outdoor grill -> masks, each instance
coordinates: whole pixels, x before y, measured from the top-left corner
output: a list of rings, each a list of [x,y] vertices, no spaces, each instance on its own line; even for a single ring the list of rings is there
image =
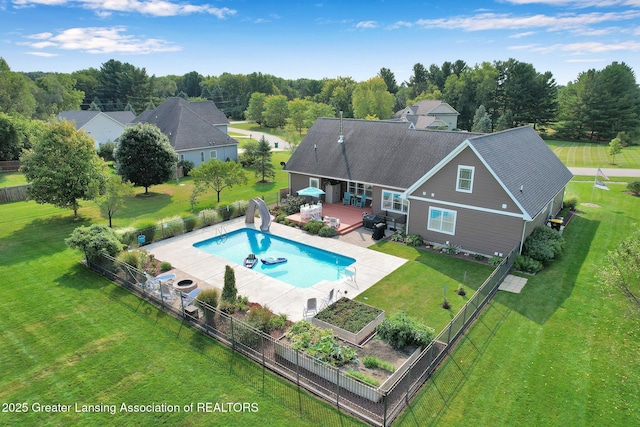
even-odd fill
[[[374,229],[374,228],[377,224],[382,223],[384,222],[383,218],[377,215],[372,214],[368,214],[363,216],[363,227],[369,229]]]

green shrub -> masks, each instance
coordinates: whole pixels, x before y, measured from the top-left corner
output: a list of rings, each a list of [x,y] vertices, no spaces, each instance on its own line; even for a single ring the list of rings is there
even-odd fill
[[[281,207],[284,212],[288,215],[291,215],[300,212],[300,207],[306,203],[306,199],[303,197],[296,197],[288,196],[285,200]]]
[[[157,224],[158,228],[161,230],[163,238],[167,238],[176,236],[184,234],[185,230],[184,223],[183,219],[177,215],[175,216],[161,219]]]
[[[204,226],[209,226],[215,224],[218,218],[218,215],[216,211],[212,209],[206,209],[199,212],[198,217],[199,220],[203,227]]]
[[[451,255],[457,255],[461,250],[461,245],[447,244],[446,245],[442,247],[442,252]]]
[[[547,264],[557,257],[562,253],[564,242],[563,238],[558,231],[546,226],[537,226],[529,236],[525,240],[523,247],[522,255],[529,257],[540,262],[545,265]]]
[[[499,266],[502,262],[503,261],[503,257],[497,256],[493,256],[488,260],[488,264],[495,267]]]
[[[390,363],[373,356],[365,356],[362,361],[365,367],[370,369],[374,369],[379,368],[391,373],[395,372],[396,368]]]
[[[191,170],[193,170],[195,166],[194,162],[187,160],[181,160],[178,162],[178,166],[182,166],[183,174],[185,177],[190,175]]]
[[[274,322],[271,321],[272,318],[278,318],[269,308],[256,304],[251,307],[246,317],[246,323],[259,330],[266,333],[268,333],[277,328],[274,328]]]
[[[337,235],[337,234],[336,230],[332,227],[324,225],[320,230],[319,229],[318,235],[322,237],[333,237]]]
[[[483,255],[478,253],[475,253],[473,256],[474,259],[478,261],[482,261],[486,259],[487,258]]]
[[[424,240],[422,236],[418,234],[413,234],[406,236],[406,237],[404,241],[407,246],[417,247],[422,246],[424,246]]]
[[[224,221],[231,219],[234,215],[235,209],[235,205],[231,204],[232,205],[222,205],[218,206],[217,211],[218,214],[220,218]]]
[[[399,311],[385,319],[381,324],[376,327],[376,330],[381,339],[393,347],[398,349],[402,349],[411,346],[418,346],[424,348],[432,341],[435,336],[435,330],[427,326],[410,317],[403,311]]]
[[[346,375],[354,378],[357,380],[374,387],[379,387],[381,383],[380,382],[380,381],[376,379],[357,371],[347,371]]]
[[[306,321],[302,320],[293,324],[291,328],[285,335],[290,341],[293,347],[303,351],[311,356],[337,367],[343,366],[348,363],[357,363],[357,355],[354,349],[348,346],[342,346],[335,340],[332,330],[320,328]]]
[[[397,232],[393,234],[392,235],[390,238],[391,241],[396,242],[404,242],[406,237],[402,232]]]
[[[138,230],[134,227],[128,227],[115,230],[116,234],[121,242],[128,246],[132,246],[137,244]]]
[[[523,256],[518,254],[514,261],[513,268],[516,270],[528,273],[534,274],[542,270],[544,267],[542,263],[532,258],[527,256]]]
[[[213,308],[215,308],[218,306],[219,294],[216,289],[206,289],[199,293],[196,298],[198,301],[206,304]],[[204,309],[206,307],[200,306]]]
[[[237,297],[237,291],[235,277],[235,273],[232,267],[228,265],[225,266],[224,284],[222,292],[222,300],[229,302],[235,302]]]
[[[193,216],[191,216],[183,219],[184,227],[184,228],[186,232],[190,232],[194,230],[196,228],[197,224],[197,217]]]
[[[324,227],[324,223],[322,221],[314,220],[310,220],[312,221],[308,221],[304,226],[303,229],[309,233],[314,235],[318,234],[321,228]]]
[[[246,214],[248,209],[249,202],[244,200],[240,200],[242,201],[239,201],[234,204],[235,210],[235,216],[242,216]]]
[[[117,255],[117,259],[133,267],[140,269],[141,265],[141,262],[138,251],[134,250],[130,250],[128,251],[124,251]]]
[[[112,256],[116,256],[123,249],[123,245],[119,240],[114,230],[104,225],[96,224],[88,226],[81,226],[74,229],[69,238],[64,241],[70,247],[82,250],[87,260],[91,260],[97,258],[100,254],[105,253]]]
[[[627,184],[627,188],[630,192],[636,196],[640,196],[640,181],[633,181]]]
[[[278,214],[275,219],[275,222],[280,223],[284,222],[286,217],[286,214],[284,213],[280,214]]]
[[[571,196],[566,198],[563,202],[564,206],[565,207],[571,210],[575,210],[579,203],[578,197],[576,196]]]
[[[114,161],[114,157],[113,155],[115,148],[115,143],[111,141],[107,141],[107,142],[100,144],[97,151],[98,151],[98,156],[100,157],[107,162]]]
[[[172,269],[172,266],[170,262],[164,261],[160,263],[160,271],[162,272],[166,272]]]

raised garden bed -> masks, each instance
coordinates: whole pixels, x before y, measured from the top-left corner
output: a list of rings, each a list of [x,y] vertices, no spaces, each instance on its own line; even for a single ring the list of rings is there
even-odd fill
[[[360,302],[346,298],[342,298],[337,301],[318,313],[315,317],[311,319],[312,323],[323,328],[332,329],[335,335],[348,342],[354,344],[359,345],[374,333],[375,327],[383,321],[385,317],[384,311]]]

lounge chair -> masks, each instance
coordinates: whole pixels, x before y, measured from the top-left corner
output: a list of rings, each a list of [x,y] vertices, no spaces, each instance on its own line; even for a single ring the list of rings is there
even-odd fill
[[[317,299],[315,298],[309,298],[307,301],[306,305],[303,310],[303,317],[306,319],[311,312],[312,312],[317,315]]]
[[[197,288],[186,294],[182,294],[183,307],[186,307],[192,304],[196,299],[200,292],[202,292],[202,289],[198,288]]]
[[[321,307],[323,308],[327,307],[334,302],[334,289],[331,289],[327,298],[323,299],[321,303]]]
[[[355,203],[356,206],[362,208],[366,207],[366,195],[361,195],[360,197]]]

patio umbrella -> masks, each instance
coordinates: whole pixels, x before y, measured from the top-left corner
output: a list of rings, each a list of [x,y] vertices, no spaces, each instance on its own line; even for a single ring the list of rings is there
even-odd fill
[[[326,193],[322,190],[318,188],[314,187],[308,187],[297,191],[298,195],[301,196],[319,197],[319,196],[324,194]]]

